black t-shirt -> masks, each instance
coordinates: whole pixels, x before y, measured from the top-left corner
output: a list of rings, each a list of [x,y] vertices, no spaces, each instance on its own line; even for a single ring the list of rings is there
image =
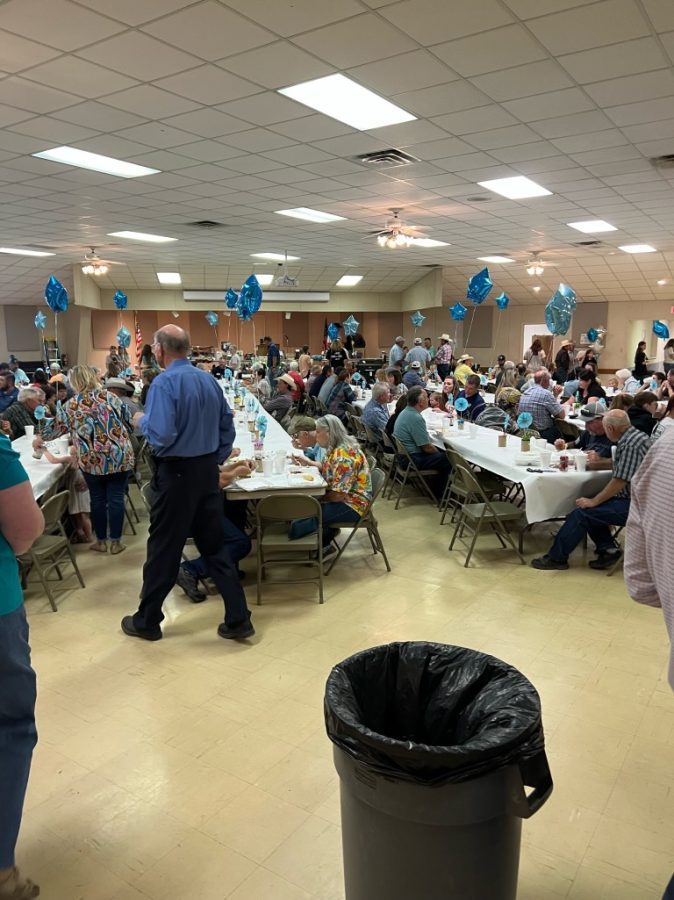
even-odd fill
[[[346,352],[343,350],[330,351],[329,360],[334,372],[341,368],[344,368],[345,363],[348,357]]]

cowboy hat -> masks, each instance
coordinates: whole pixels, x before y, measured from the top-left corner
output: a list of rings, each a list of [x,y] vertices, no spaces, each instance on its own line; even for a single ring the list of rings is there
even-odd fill
[[[445,340],[443,341],[450,342],[451,340],[450,335],[446,333],[444,333],[440,335],[438,339],[441,340]]]

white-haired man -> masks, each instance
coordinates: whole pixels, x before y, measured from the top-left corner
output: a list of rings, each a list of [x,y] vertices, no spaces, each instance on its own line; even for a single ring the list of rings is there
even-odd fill
[[[37,426],[37,421],[34,414],[35,409],[45,403],[45,394],[40,388],[28,387],[19,391],[17,400],[0,415],[0,427],[3,433],[14,440],[25,435],[25,426]]]

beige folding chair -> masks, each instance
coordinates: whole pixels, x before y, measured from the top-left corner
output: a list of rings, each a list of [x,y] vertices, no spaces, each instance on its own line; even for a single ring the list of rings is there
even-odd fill
[[[325,572],[328,576],[358,530],[366,529],[374,554],[381,553],[388,573],[391,569],[380,535],[377,522],[373,512],[374,503],[382,490],[386,479],[385,473],[380,468],[373,468],[371,472],[372,486],[372,497],[365,512],[355,524],[351,522],[345,523],[333,522],[330,527],[349,529],[349,533],[344,543],[340,546],[335,539],[334,543],[338,548],[338,553],[331,559]]]
[[[42,507],[45,524],[43,533],[26,553],[18,557],[18,561],[23,571],[34,568],[49,600],[52,610],[58,610],[52,591],[55,581],[49,581],[48,576],[54,570],[60,583],[64,580],[60,567],[66,562],[71,564],[82,588],[86,587],[62,523],[62,519],[67,510],[69,495],[68,491],[62,491],[46,501]]]
[[[262,582],[287,584],[291,583],[314,582],[319,585],[319,604],[324,602],[323,585],[322,508],[318,500],[310,496],[286,493],[262,499],[257,503],[256,512],[257,560],[257,604],[262,605]],[[290,539],[289,528],[293,521],[310,517],[317,519],[317,531],[295,540]],[[303,578],[289,578],[286,570],[290,566],[300,571],[309,569],[313,574]],[[267,580],[267,570],[273,567],[283,567],[284,575],[273,581]]]
[[[362,424],[367,440],[367,448],[374,453],[379,465],[381,462],[381,458],[383,455],[383,444],[381,434],[368,425],[364,421]]]
[[[447,457],[453,469],[444,492],[440,506],[442,512],[440,524],[444,526],[447,513],[451,507],[452,511],[450,522],[454,521],[456,511],[460,508],[461,504],[475,498],[468,492],[461,478],[455,476],[456,466],[464,466],[471,471],[480,484],[484,492],[490,500],[498,496],[502,497],[506,495],[508,488],[504,480],[499,476],[484,470],[476,471],[473,466],[457,451],[452,448],[447,448]]]
[[[395,507],[397,511],[405,487],[410,484],[420,487],[422,492],[429,498],[434,505],[438,506],[438,501],[431,490],[426,479],[440,474],[439,469],[429,468],[419,468],[402,442],[394,434],[393,441],[396,451],[396,459],[392,482],[391,493],[396,482],[399,486]]]
[[[527,564],[522,552],[523,528],[519,528],[519,548],[515,543],[505,523],[526,525],[525,511],[508,501],[492,501],[487,497],[474,473],[463,465],[456,464],[454,478],[462,480],[462,487],[467,497],[479,497],[478,502],[466,501],[461,504],[454,532],[448,550],[453,550],[456,539],[463,536],[464,529],[468,529],[472,535],[472,538],[464,565],[468,567],[478,537],[484,526],[488,526],[498,539],[502,547],[506,549],[506,541],[517,554],[522,564]]]

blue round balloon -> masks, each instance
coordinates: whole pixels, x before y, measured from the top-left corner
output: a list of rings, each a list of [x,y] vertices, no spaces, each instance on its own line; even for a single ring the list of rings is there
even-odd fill
[[[113,296],[113,300],[115,305],[118,310],[126,310],[128,303],[128,297],[121,290],[117,290]]]
[[[523,412],[518,415],[517,420],[517,424],[518,428],[522,429],[526,429],[530,427],[533,421],[531,413],[527,412]]]
[[[44,420],[46,417],[46,408],[42,405],[38,405],[33,411],[33,416],[38,422]]]
[[[468,400],[464,397],[460,397],[456,399],[454,406],[456,410],[460,412],[463,412],[468,409],[469,405]]]
[[[62,312],[66,312],[68,308],[68,295],[66,290],[62,284],[56,279],[54,275],[51,275],[45,288],[45,300],[52,311],[56,313]]]
[[[598,337],[598,331],[594,328],[589,328],[587,331],[587,338],[590,343],[594,343]]]
[[[213,311],[208,311],[205,315],[206,320],[211,326],[215,327],[217,324],[219,319],[217,313]]]

